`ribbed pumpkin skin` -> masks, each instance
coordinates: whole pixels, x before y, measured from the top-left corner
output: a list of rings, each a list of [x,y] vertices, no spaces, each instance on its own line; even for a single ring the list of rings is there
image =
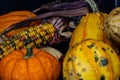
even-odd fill
[[[70,47],[71,47],[75,44],[80,41],[82,41],[86,39],[92,38],[103,41],[104,42],[109,44],[111,44],[107,42],[109,42],[104,35],[103,28],[104,22],[107,16],[107,14],[98,12],[94,12],[96,13],[87,13],[86,16],[83,16],[79,24],[75,29],[72,35],[71,40],[69,46]]]
[[[95,40],[91,39],[87,39],[89,40],[86,40],[80,43],[75,44],[72,48],[69,49],[67,53],[63,62],[63,76],[64,80],[119,80],[120,70],[120,62],[118,57],[114,50],[109,46],[102,42]]]
[[[5,57],[1,60],[0,69],[0,80],[58,80],[58,77],[60,73],[60,65],[56,58],[48,53],[44,51],[34,48],[33,51],[33,53],[34,55],[28,59],[24,59],[25,54],[26,52],[26,48],[24,48],[20,50],[17,50],[13,52],[7,56]]]
[[[11,11],[11,12],[1,15],[0,16],[0,33],[6,28],[13,24],[17,23],[23,20],[27,19],[31,17],[36,17],[37,15],[29,11]],[[20,28],[12,31],[7,34],[6,36],[10,37],[18,33],[19,32],[20,32],[26,29],[27,28],[29,27],[23,27],[25,28]],[[32,23],[31,25],[35,24],[36,23]]]

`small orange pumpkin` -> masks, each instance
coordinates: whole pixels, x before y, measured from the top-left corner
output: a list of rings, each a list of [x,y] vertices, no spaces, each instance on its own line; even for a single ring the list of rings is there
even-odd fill
[[[60,76],[61,69],[60,65],[57,59],[53,56],[47,52],[46,51],[35,48],[34,47],[32,51],[32,48],[22,48],[24,49],[13,51],[13,52],[2,59],[0,65],[0,80],[58,80],[59,74]],[[27,50],[27,54],[26,52]]]

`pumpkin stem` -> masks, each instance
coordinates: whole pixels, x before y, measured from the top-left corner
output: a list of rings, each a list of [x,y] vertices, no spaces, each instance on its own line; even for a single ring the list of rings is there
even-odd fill
[[[27,59],[33,56],[33,48],[29,46],[27,46],[26,53],[25,57],[23,58]]]
[[[88,3],[92,9],[94,13],[95,12],[99,12],[99,8],[98,7],[94,1],[95,0],[85,0],[87,3],[88,1]]]

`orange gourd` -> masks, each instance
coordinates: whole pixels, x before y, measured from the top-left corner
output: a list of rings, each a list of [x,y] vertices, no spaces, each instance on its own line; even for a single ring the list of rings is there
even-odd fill
[[[5,29],[11,25],[19,22],[28,18],[32,17],[32,18],[37,16],[37,15],[29,11],[11,11],[11,12],[1,15],[0,16],[0,33]],[[19,32],[23,31],[25,29],[29,27],[23,27],[25,28],[21,28],[14,30],[13,30],[7,34],[5,35],[8,37],[10,37],[18,33]],[[34,25],[35,23],[34,24],[32,23],[31,25]]]
[[[0,80],[58,80],[58,78],[60,74],[61,69],[60,65],[58,61],[54,56],[43,50],[37,49],[38,48],[33,48],[33,49],[29,47],[30,48],[26,47],[28,48],[24,48],[19,50],[13,51],[13,52],[2,59],[0,65]]]
[[[32,11],[21,10],[23,11],[12,11],[3,15],[0,16],[0,19],[2,17],[15,16],[19,16],[17,15],[24,16],[28,16],[29,18],[30,14],[34,17],[37,15],[30,12]]]

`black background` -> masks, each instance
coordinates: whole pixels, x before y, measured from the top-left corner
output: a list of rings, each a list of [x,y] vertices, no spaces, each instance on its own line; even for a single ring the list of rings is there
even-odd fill
[[[43,4],[44,4],[55,1],[56,0],[0,0],[0,15],[4,14],[11,11],[18,10],[30,10],[31,11],[39,7]],[[98,4],[99,8],[101,11],[109,13],[115,6],[114,7],[115,1],[113,0],[95,0]],[[65,0],[61,0],[62,2],[67,1]],[[68,1],[70,1],[70,0],[66,0]],[[75,0],[71,0],[71,1],[73,1]]]

